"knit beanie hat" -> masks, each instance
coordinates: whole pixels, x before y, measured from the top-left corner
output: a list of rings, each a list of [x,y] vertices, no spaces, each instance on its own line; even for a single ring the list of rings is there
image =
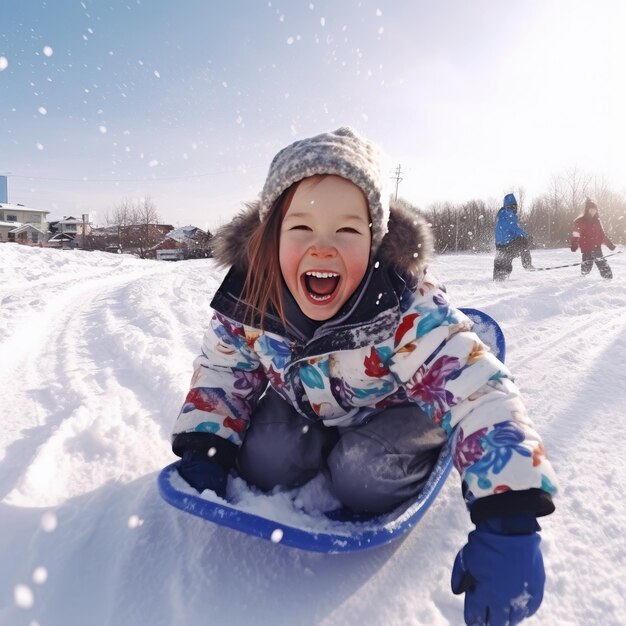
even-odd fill
[[[589,198],[586,198],[585,205],[585,211],[586,211],[593,208],[597,210],[597,204]]]
[[[272,206],[282,193],[293,184],[305,178],[315,175],[335,175],[345,178],[361,188],[368,202],[371,223],[372,253],[376,252],[386,232],[389,215],[388,198],[383,197],[383,185],[381,179],[378,150],[372,143],[361,137],[350,127],[342,127],[337,130],[297,141],[281,150],[273,159],[261,195],[259,215],[261,220],[265,219]]]

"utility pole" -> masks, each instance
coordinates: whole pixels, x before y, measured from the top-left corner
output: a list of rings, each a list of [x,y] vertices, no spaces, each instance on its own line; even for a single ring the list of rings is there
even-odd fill
[[[395,184],[395,198],[397,201],[398,189],[399,184],[403,179],[401,176],[402,172],[401,171],[401,165],[400,163],[396,169],[395,174],[396,175],[390,178],[395,179],[396,183]]]
[[[89,215],[87,215],[83,213],[82,216],[82,246],[83,250],[85,249],[86,231],[86,224],[88,216]]]

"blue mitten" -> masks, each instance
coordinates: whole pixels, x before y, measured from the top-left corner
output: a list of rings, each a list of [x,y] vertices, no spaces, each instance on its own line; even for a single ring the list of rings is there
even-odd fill
[[[208,457],[206,453],[195,450],[186,450],[183,454],[182,458],[178,466],[178,471],[181,477],[191,486],[201,493],[206,489],[213,490],[219,497],[225,497],[227,478],[227,472],[222,466]]]
[[[465,593],[464,619],[468,626],[514,626],[537,611],[543,598],[545,576],[540,546],[539,526],[533,516],[519,515],[511,517],[493,519],[477,523],[477,529],[469,534],[468,542],[456,557],[452,574],[452,591],[456,594]]]

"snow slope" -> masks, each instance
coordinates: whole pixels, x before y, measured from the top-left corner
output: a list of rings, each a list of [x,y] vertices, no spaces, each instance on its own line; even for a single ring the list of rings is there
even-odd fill
[[[159,468],[173,460],[168,435],[190,380],[191,364],[209,316],[209,302],[221,276],[210,259],[169,264],[104,253],[37,249],[0,244],[0,389],[2,425],[0,433],[0,622],[1,626],[166,625],[193,624],[462,625],[462,599],[449,593],[449,574],[456,551],[463,545],[470,523],[461,498],[458,477],[453,475],[420,526],[402,542],[365,553],[328,556],[302,552],[219,528],[169,507],[158,496],[155,480]],[[548,582],[543,607],[528,625],[616,625],[624,623],[623,569],[626,564],[626,454],[621,441],[626,395],[626,254],[610,257],[616,279],[603,282],[596,271],[582,279],[576,267],[526,274],[516,262],[512,279],[503,285],[491,282],[491,255],[446,255],[434,263],[456,305],[481,308],[499,320],[508,340],[507,357],[561,480],[556,513],[542,523]],[[539,266],[579,261],[569,250],[535,251],[534,262]]]

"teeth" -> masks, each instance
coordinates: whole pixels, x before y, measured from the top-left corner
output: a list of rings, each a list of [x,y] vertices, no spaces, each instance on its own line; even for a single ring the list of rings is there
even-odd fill
[[[332,272],[307,271],[305,275],[318,278],[334,278],[339,277],[339,274]]]
[[[313,294],[309,294],[312,299],[319,302],[322,302],[327,300],[330,299],[331,295],[324,295],[322,296]]]

